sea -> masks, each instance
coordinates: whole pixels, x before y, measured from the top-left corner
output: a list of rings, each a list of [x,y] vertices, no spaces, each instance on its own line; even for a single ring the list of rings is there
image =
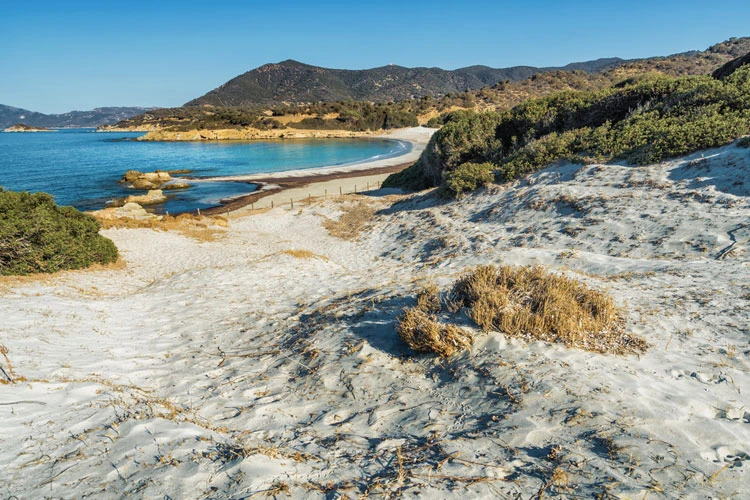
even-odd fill
[[[50,193],[59,205],[70,205],[82,210],[98,210],[106,207],[115,199],[146,192],[129,189],[119,181],[127,170],[153,171],[191,170],[189,177],[202,178],[274,172],[361,163],[406,154],[412,146],[404,141],[368,138],[360,139],[293,139],[261,141],[161,142],[136,141],[142,133],[110,132],[97,132],[93,129],[62,129],[51,132],[21,133],[0,133],[0,186],[7,190]],[[149,207],[157,212],[174,214],[219,206],[224,200],[250,193],[256,189],[255,185],[242,182],[208,181],[193,183],[193,187],[183,190],[165,191],[169,198],[166,203]]]

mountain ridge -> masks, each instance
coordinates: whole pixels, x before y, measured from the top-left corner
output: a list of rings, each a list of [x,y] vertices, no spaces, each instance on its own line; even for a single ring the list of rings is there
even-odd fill
[[[562,67],[541,68],[530,66],[516,66],[505,68],[494,68],[483,65],[476,65],[450,70],[433,67],[408,67],[389,65],[362,70],[324,68],[289,59],[275,63],[268,63],[241,74],[202,96],[188,102],[184,106],[241,106],[270,105],[280,103],[299,103],[349,100],[383,102],[423,97],[428,95],[439,96],[452,93],[478,89],[504,80],[519,81],[537,73],[558,70],[580,70],[590,72],[602,71],[620,65],[625,60],[618,58],[602,58],[591,61],[574,62]]]
[[[203,95],[188,102],[184,106],[248,107],[345,101],[388,102],[422,98],[429,96],[438,97],[492,86],[505,81],[518,82],[540,74],[558,71],[580,71],[590,74],[619,72],[626,76],[635,72],[655,71],[678,76],[712,71],[729,60],[750,51],[750,37],[733,38],[712,45],[704,50],[690,50],[671,55],[632,59],[609,57],[579,62],[573,62],[557,67],[514,66],[505,68],[494,68],[483,65],[475,65],[449,70],[433,67],[408,67],[389,65],[360,70],[326,68],[288,59],[275,63],[267,63],[237,76]]]
[[[46,114],[8,105],[0,104],[0,128],[5,128],[20,123],[36,127],[59,128],[71,128],[94,127],[113,124],[153,109],[146,107],[100,107],[85,111],[76,110],[59,114]]]

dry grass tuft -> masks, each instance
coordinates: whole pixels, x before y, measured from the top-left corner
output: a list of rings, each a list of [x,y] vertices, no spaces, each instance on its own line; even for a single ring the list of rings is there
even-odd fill
[[[7,355],[9,351],[6,345],[0,344],[0,353],[5,360],[7,367],[7,372],[0,364],[0,374],[6,378],[0,378],[0,383],[13,383],[15,375],[10,361]]]
[[[301,259],[319,259],[325,261],[329,260],[327,257],[320,255],[308,250],[300,249],[289,249],[279,252],[293,257]]]
[[[496,330],[512,336],[557,343],[600,353],[624,354],[644,351],[647,347],[645,341],[624,331],[624,314],[605,293],[588,288],[578,281],[549,273],[539,266],[531,267],[497,267],[491,265],[478,267],[458,281],[451,292],[454,308],[467,307],[474,322],[486,331]]]
[[[328,231],[330,235],[346,240],[352,240],[357,238],[370,224],[375,214],[375,209],[361,201],[353,205],[343,205],[342,208],[343,213],[338,220],[326,219],[322,225]]]
[[[98,218],[102,229],[125,228],[147,228],[165,231],[176,231],[188,237],[201,241],[213,241],[223,234],[222,228],[228,227],[228,221],[225,217],[217,216],[200,216],[189,214],[182,214],[175,216],[162,216],[160,220],[156,218],[148,219],[135,219],[124,217],[111,219],[107,218]]]
[[[434,284],[428,286],[417,294],[417,309],[418,309],[426,313],[431,313],[435,314],[440,312],[442,308],[438,287]]]
[[[435,353],[442,357],[448,357],[465,348],[469,347],[473,342],[474,338],[472,333],[456,326],[438,322],[434,315],[441,312],[442,308],[438,288],[434,285],[430,285],[417,294],[417,306],[411,308],[407,308],[398,320],[396,328],[400,338],[414,350],[418,352]]]

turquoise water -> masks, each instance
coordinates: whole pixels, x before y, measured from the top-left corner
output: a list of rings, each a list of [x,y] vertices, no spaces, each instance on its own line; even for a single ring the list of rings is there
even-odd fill
[[[90,129],[72,129],[46,133],[0,133],[0,185],[8,190],[43,191],[52,194],[59,205],[71,205],[82,210],[103,209],[111,199],[144,192],[128,189],[118,182],[125,172],[132,169],[142,171],[190,169],[196,178],[272,172],[347,164],[400,155],[412,148],[407,142],[375,139],[325,139],[236,142],[144,142],[132,141],[141,133],[97,133]],[[252,184],[233,182],[199,182],[187,190],[165,192],[170,198],[165,204],[154,207],[156,211],[175,213],[218,206],[223,199],[251,192],[256,188]]]

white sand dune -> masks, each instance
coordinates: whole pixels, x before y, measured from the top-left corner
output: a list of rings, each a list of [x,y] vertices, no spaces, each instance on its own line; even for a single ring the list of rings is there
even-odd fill
[[[746,495],[750,447],[750,241],[750,150],[731,146],[649,167],[559,165],[508,186],[494,186],[449,204],[427,193],[408,197],[354,196],[233,218],[223,238],[202,243],[181,235],[142,229],[107,230],[127,262],[126,269],[67,273],[47,280],[0,283],[0,343],[6,345],[16,383],[0,385],[0,495],[21,498],[264,498],[355,498],[365,496],[448,498],[592,498],[741,498]],[[651,344],[643,356],[607,356],[541,343],[528,344],[499,334],[481,335],[472,350],[446,360],[411,353],[394,332],[394,320],[422,284],[433,282],[445,287],[474,264],[540,264],[608,291],[629,313],[628,328]],[[368,230],[348,242],[329,235],[321,223],[337,218],[344,206],[362,202],[379,209]]]

